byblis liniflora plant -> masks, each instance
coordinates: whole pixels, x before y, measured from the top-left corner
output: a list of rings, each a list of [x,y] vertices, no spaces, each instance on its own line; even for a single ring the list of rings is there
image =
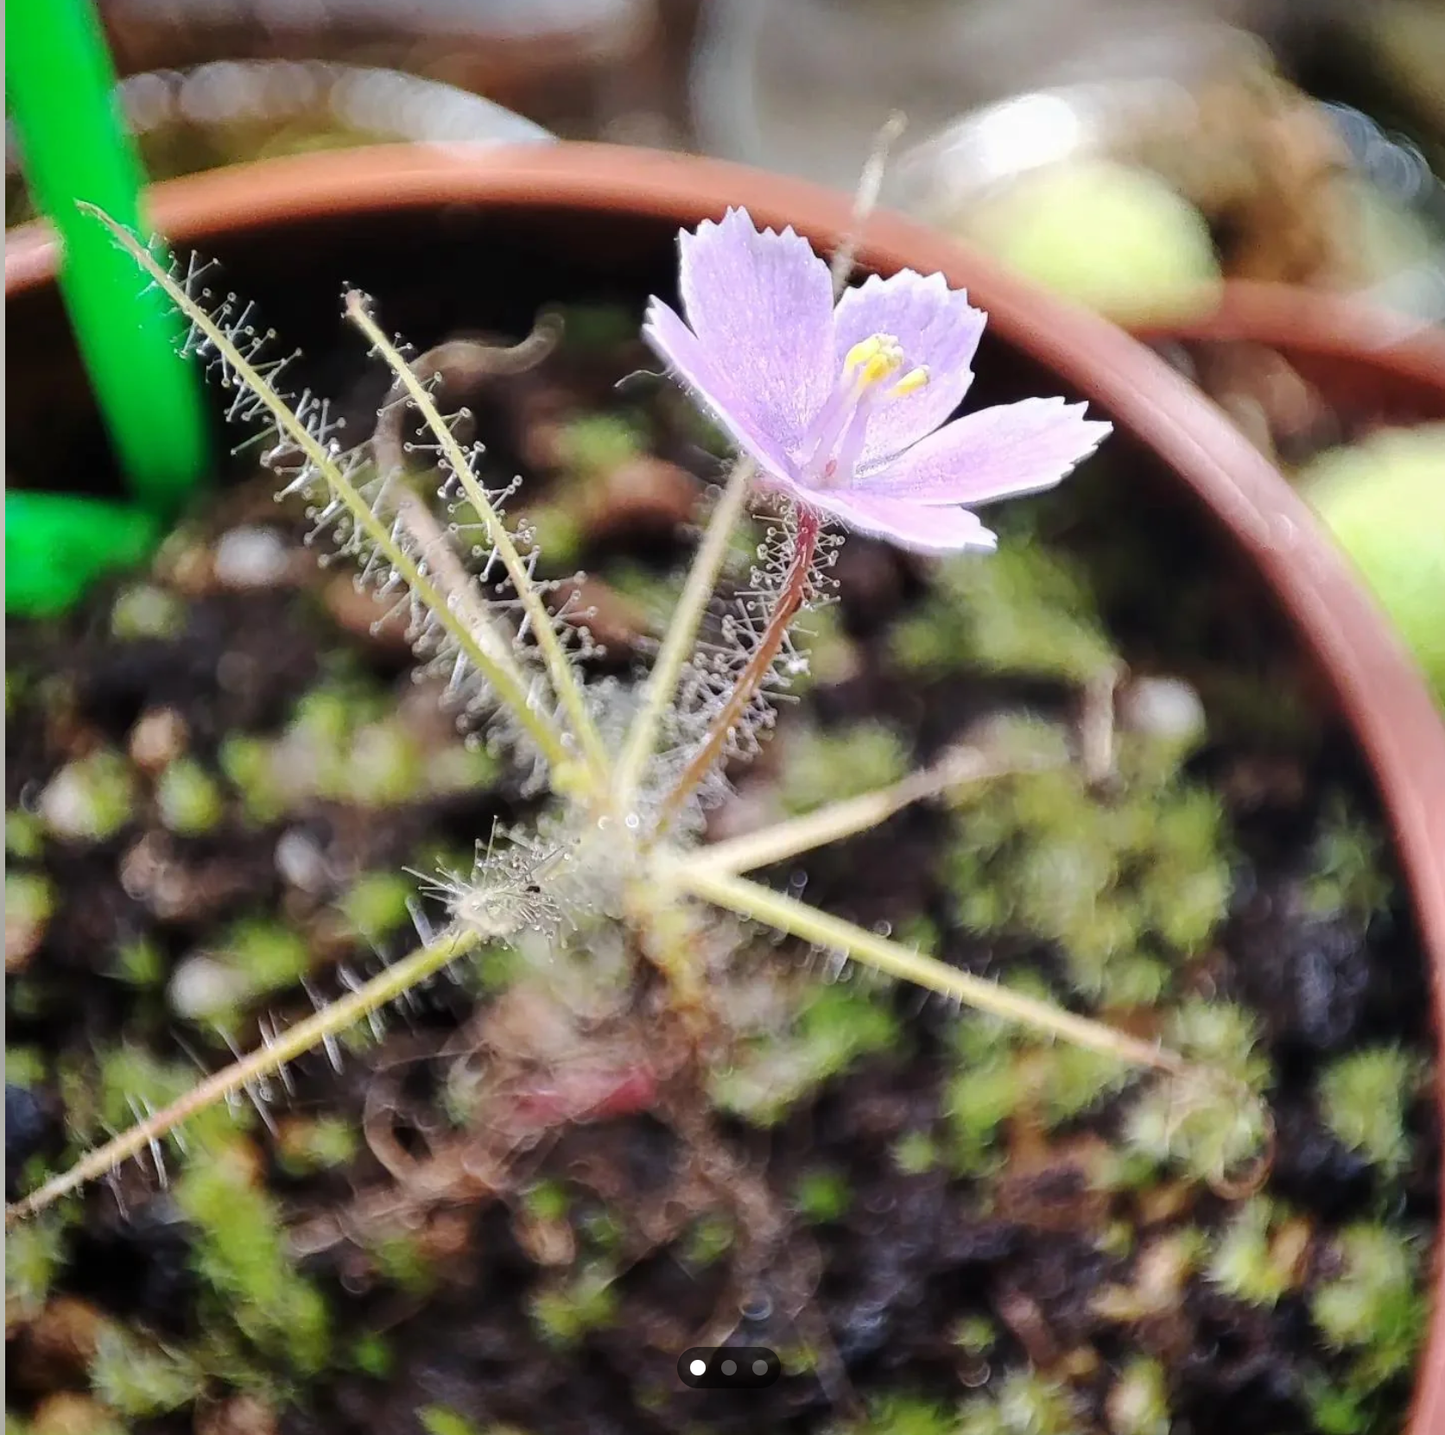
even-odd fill
[[[643,332],[657,353],[743,451],[718,497],[651,670],[631,682],[594,676],[586,617],[538,579],[535,536],[502,516],[511,488],[490,491],[478,477],[480,445],[466,445],[433,400],[436,383],[472,363],[491,373],[532,362],[549,337],[542,331],[511,351],[449,343],[410,361],[380,326],[363,294],[348,292],[344,311],[396,378],[371,440],[345,449],[327,405],[309,392],[289,398],[249,310],[208,290],[203,269],[168,275],[129,233],[115,236],[191,322],[188,345],[233,393],[231,417],[266,424],[283,494],[305,495],[317,529],[357,564],[357,581],[404,608],[418,656],[445,676],[458,717],[521,763],[541,814],[527,828],[481,835],[472,871],[434,877],[449,918],[440,931],[422,921],[418,948],[286,1030],[262,1020],[258,1048],[49,1180],[9,1209],[8,1218],[29,1215],[130,1157],[150,1153],[160,1174],[162,1143],[203,1109],[247,1092],[259,1100],[291,1062],[316,1046],[335,1054],[338,1035],[451,965],[503,945],[519,953],[556,1019],[526,1023],[529,1060],[551,1065],[548,1100],[512,1104],[490,1124],[509,1139],[598,1112],[655,1107],[691,1141],[708,1142],[708,1078],[731,1061],[729,981],[755,965],[758,925],[1045,1034],[1163,1075],[1164,1110],[1192,1120],[1202,1108],[1258,1109],[1259,1096],[1235,1075],[953,967],[744,876],[870,828],[902,809],[1055,758],[963,746],[895,784],[711,846],[701,843],[705,813],[727,796],[726,762],[751,755],[807,661],[792,639],[799,616],[827,600],[842,526],[927,555],[994,548],[996,541],[971,506],[1055,486],[1110,430],[1059,399],[1032,399],[951,418],[966,394],[985,316],[940,277],[906,272],[846,289],[798,234],[758,230],[745,211],[681,235],[681,315],[654,299]],[[749,585],[724,601],[717,580],[752,499],[771,523]],[[394,1150],[410,1199],[426,1199],[423,1164]],[[1238,1143],[1225,1154],[1243,1165],[1256,1153]],[[430,472],[413,471],[415,452],[435,455]],[[1084,763],[1099,743],[1083,733]],[[1265,1120],[1237,1123],[1258,1137]],[[367,1134],[385,1161],[386,1140]]]

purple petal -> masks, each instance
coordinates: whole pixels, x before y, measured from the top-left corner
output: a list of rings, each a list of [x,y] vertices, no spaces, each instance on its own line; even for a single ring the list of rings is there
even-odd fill
[[[878,332],[898,338],[910,368],[922,366],[929,370],[929,383],[909,395],[879,399],[870,417],[859,465],[865,469],[893,456],[937,429],[959,406],[973,378],[970,365],[985,325],[986,315],[968,304],[965,292],[950,290],[943,276],[904,271],[885,280],[874,276],[842,296],[835,315],[835,360],[840,372],[845,355],[854,345]]]
[[[642,331],[643,338],[692,392],[694,398],[736,443],[776,477],[790,484],[792,468],[785,452],[757,418],[752,408],[741,398],[732,370],[721,365],[670,307],[655,298],[648,305]]]
[[[835,378],[832,366],[833,295],[828,266],[793,229],[758,232],[746,210],[729,210],[721,222],[704,221],[695,232],[680,234],[680,292],[687,320],[717,370],[738,376],[735,410],[745,412],[755,430],[768,436],[776,447],[791,452],[800,446],[805,430],[828,396]]]
[[[962,508],[928,507],[905,500],[865,493],[855,489],[809,490],[806,502],[857,532],[879,538],[906,549],[925,554],[940,554],[969,550],[993,550],[997,544],[996,536],[972,513]]]
[[[1058,483],[1080,461],[1091,454],[1111,429],[1110,423],[1084,420],[1085,403],[1067,404],[1060,398],[1032,398],[963,415],[872,473],[859,475],[853,492],[902,499],[925,505],[977,504],[1047,489]]]

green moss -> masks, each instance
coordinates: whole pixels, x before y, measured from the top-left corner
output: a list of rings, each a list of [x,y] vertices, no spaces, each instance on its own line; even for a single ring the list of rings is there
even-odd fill
[[[926,1398],[892,1393],[870,1401],[868,1415],[863,1422],[852,1427],[848,1435],[956,1435],[957,1427],[954,1415],[945,1405]]]
[[[572,1204],[572,1192],[565,1182],[552,1179],[544,1179],[531,1184],[522,1194],[523,1209],[531,1219],[548,1224],[567,1220]]]
[[[549,575],[574,571],[582,556],[587,535],[581,519],[564,502],[540,503],[518,513],[518,526],[527,528],[531,536],[531,545],[541,552],[541,563]]]
[[[578,416],[568,421],[559,433],[558,445],[560,461],[566,469],[582,474],[605,474],[636,457],[647,449],[646,426],[640,416],[611,413],[594,413]]]
[[[43,875],[18,871],[7,871],[5,875],[5,918],[6,948],[12,962],[24,961],[40,943],[56,909],[58,896],[55,885]]]
[[[124,588],[117,597],[111,610],[110,627],[112,636],[121,641],[137,641],[145,639],[174,639],[183,632],[187,616],[185,602],[172,591],[149,584],[141,584]]]
[[[1425,1073],[1425,1063],[1395,1045],[1365,1048],[1333,1062],[1320,1076],[1318,1092],[1321,1115],[1327,1125],[1343,1145],[1388,1173],[1400,1173],[1409,1163],[1412,1146],[1404,1123],[1415,1089]]]
[[[337,904],[352,933],[361,939],[378,939],[410,924],[411,920],[408,904],[413,895],[414,883],[403,874],[387,871],[365,873],[353,883]]]
[[[44,832],[43,825],[37,816],[22,809],[17,808],[7,811],[5,822],[5,847],[7,856],[26,861],[37,859],[42,854],[44,843]]]
[[[1428,1265],[1412,1240],[1381,1225],[1362,1223],[1344,1229],[1336,1242],[1341,1271],[1315,1288],[1310,1305],[1311,1318],[1329,1345],[1354,1353],[1351,1378],[1356,1388],[1371,1389],[1411,1368],[1423,1337],[1429,1304],[1419,1285],[1418,1276]]]
[[[359,1133],[349,1120],[339,1115],[321,1115],[311,1119],[295,1119],[285,1125],[277,1145],[278,1159],[284,1170],[293,1175],[300,1175],[347,1166],[354,1160],[360,1148]]]
[[[698,1269],[713,1265],[731,1249],[735,1240],[735,1232],[732,1223],[721,1215],[707,1215],[694,1222],[683,1242],[683,1259],[688,1266]]]
[[[850,1209],[853,1197],[851,1186],[845,1176],[835,1170],[817,1169],[803,1173],[796,1182],[792,1197],[792,1206],[804,1220],[811,1224],[825,1224],[841,1220]]]
[[[830,686],[844,681],[858,671],[861,660],[858,646],[847,634],[842,621],[840,605],[831,604],[810,610],[793,631],[793,641],[798,650],[807,656],[808,670],[806,675],[795,681],[791,691],[798,693],[807,691],[816,685]]]
[[[417,1418],[427,1435],[487,1435],[478,1426],[449,1406],[429,1405],[416,1411]]]
[[[1222,1182],[1260,1154],[1267,1138],[1270,1119],[1262,1096],[1274,1078],[1268,1059],[1259,1049],[1260,1034],[1256,1018],[1246,1009],[1232,1003],[1191,998],[1172,1014],[1165,1042],[1197,1064],[1198,1072],[1176,1078],[1159,1078],[1143,1092],[1126,1119],[1124,1135],[1126,1148],[1157,1163],[1175,1162],[1202,1180]]]
[[[954,1435],[1077,1435],[1079,1416],[1075,1402],[1064,1385],[1031,1371],[1015,1370],[990,1385],[988,1394],[965,1401]]]
[[[416,1238],[408,1233],[397,1231],[378,1235],[366,1241],[364,1247],[377,1273],[382,1279],[411,1296],[425,1296],[437,1286],[437,1271]]]
[[[399,720],[393,719],[363,725],[353,736],[339,781],[334,788],[322,788],[322,794],[363,806],[400,806],[414,800],[423,787],[426,759],[415,737]]]
[[[562,1347],[577,1345],[591,1331],[611,1326],[617,1317],[618,1296],[614,1283],[615,1277],[609,1266],[602,1264],[588,1264],[565,1279],[548,1285],[534,1293],[529,1304],[532,1319],[539,1332],[548,1343]]]
[[[47,1072],[47,1061],[42,1051],[35,1047],[21,1046],[6,1046],[5,1051],[5,1084],[32,1089],[44,1083]]]
[[[981,1315],[972,1315],[963,1318],[954,1326],[951,1337],[953,1343],[968,1356],[977,1357],[985,1355],[994,1348],[998,1339],[998,1329],[988,1317]]]
[[[883,997],[871,995],[860,983],[837,983],[809,987],[793,1028],[755,1036],[740,1042],[733,1065],[712,1071],[708,1088],[715,1104],[764,1127],[776,1123],[794,1103],[866,1055],[897,1047],[902,1029]]]
[[[62,1214],[52,1210],[17,1225],[5,1234],[6,1312],[22,1318],[35,1318],[46,1303],[53,1281],[63,1267],[65,1255],[65,1220]]]
[[[40,818],[50,833],[63,839],[103,841],[117,833],[134,816],[136,789],[134,775],[126,758],[111,750],[102,748],[67,764],[58,771],[41,794],[38,806]]]
[[[276,772],[276,744],[264,738],[231,732],[222,740],[218,752],[218,763],[223,773],[241,798],[245,815],[255,825],[265,825],[275,821],[287,811],[290,802]]]
[[[894,1142],[891,1153],[894,1164],[900,1172],[909,1175],[919,1175],[931,1170],[937,1165],[940,1155],[937,1142],[929,1131],[916,1130],[907,1133]]]
[[[1171,1425],[1166,1374],[1159,1360],[1146,1357],[1135,1357],[1127,1363],[1109,1392],[1106,1403],[1109,1427],[1113,1435],[1170,1435]]]
[[[1388,909],[1394,884],[1387,870],[1379,825],[1355,814],[1344,799],[1337,797],[1329,804],[1311,848],[1309,877],[1305,881],[1303,894],[1307,908],[1317,916],[1345,913],[1364,923]]]
[[[1257,1195],[1245,1202],[1218,1238],[1206,1269],[1209,1279],[1231,1297],[1259,1307],[1272,1307],[1299,1284],[1308,1228],[1268,1199]]]
[[[268,1357],[285,1363],[304,1376],[323,1370],[330,1356],[330,1325],[327,1309],[319,1292],[298,1272],[288,1252],[284,1223],[269,1197],[246,1180],[243,1165],[220,1156],[191,1162],[172,1187],[177,1205],[198,1229],[192,1252],[192,1266],[205,1287],[209,1319],[234,1325],[240,1335]]]
[[[349,1361],[352,1367],[375,1379],[385,1379],[394,1369],[394,1355],[388,1342],[381,1336],[371,1331],[357,1337],[350,1348]]]
[[[62,1070],[61,1089],[70,1129],[86,1143],[129,1127],[140,1117],[159,1110],[192,1091],[202,1075],[190,1064],[164,1062],[139,1046],[123,1044],[101,1053],[98,1073],[94,1077],[87,1067],[67,1067]],[[254,1119],[254,1109],[243,1103],[233,1108],[221,1102],[198,1112],[185,1122],[180,1138],[171,1138],[179,1154],[181,1139],[190,1147],[209,1150],[226,1145]]]
[[[123,1417],[140,1418],[162,1415],[192,1403],[205,1388],[205,1376],[188,1354],[147,1341],[109,1324],[102,1329],[89,1370],[92,1388],[104,1403]]]
[[[1063,764],[959,793],[953,839],[945,850],[941,873],[962,924],[975,931],[1043,937],[1059,946],[1074,986],[1086,996],[1115,1005],[1151,1004],[1167,989],[1174,963],[1204,947],[1227,910],[1230,882],[1222,809],[1213,795],[1168,775],[1144,781],[1122,769],[1123,789],[1107,800],[1092,791],[1078,766]],[[1121,752],[1128,754],[1139,739],[1122,737]]]
[[[1050,1129],[1078,1116],[1121,1087],[1131,1077],[1131,1070],[1116,1059],[1064,1043],[1043,1042],[1019,1027],[983,1013],[967,1013],[953,1027],[955,1068],[945,1089],[944,1110],[949,1123],[951,1161],[958,1173],[977,1176],[991,1173],[999,1159],[998,1147],[1003,1125],[1015,1114],[1026,1113]],[[1047,985],[1027,973],[1018,973],[1005,984],[1033,998],[1051,999]]]
[[[894,659],[904,670],[927,678],[969,669],[1056,679],[1071,683],[1087,681],[1116,666],[1117,660],[1098,615],[1086,580],[1079,566],[1035,543],[1003,544],[995,554],[954,557],[939,565],[930,595],[921,608],[899,623],[890,637]]]
[[[443,747],[425,756],[425,786],[430,793],[437,796],[477,793],[493,789],[502,773],[502,763],[483,744],[462,742]]]
[[[593,353],[610,351],[636,342],[639,320],[636,312],[624,305],[601,303],[576,303],[566,305],[561,311],[562,347],[580,353]]]
[[[1337,1384],[1319,1376],[1306,1382],[1305,1393],[1314,1430],[1320,1435],[1369,1435],[1382,1428],[1367,1391],[1358,1390],[1346,1383]]]
[[[151,988],[161,985],[166,975],[165,960],[158,946],[149,938],[141,937],[123,943],[118,947],[112,969],[115,976],[126,984],[139,988]]]
[[[169,763],[158,779],[156,787],[156,800],[161,821],[169,830],[183,836],[198,836],[214,828],[224,816],[223,796],[219,785],[198,761],[183,756]]]
[[[789,735],[781,774],[780,795],[785,810],[794,814],[809,811],[824,804],[862,795],[899,781],[908,771],[908,753],[899,735],[878,723],[864,722],[831,732],[808,728]]]

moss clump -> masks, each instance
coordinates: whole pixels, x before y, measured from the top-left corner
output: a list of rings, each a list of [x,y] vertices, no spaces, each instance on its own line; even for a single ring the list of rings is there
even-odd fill
[[[1408,1109],[1426,1064],[1394,1044],[1361,1049],[1332,1063],[1319,1078],[1318,1097],[1322,1119],[1341,1143],[1390,1175],[1401,1171],[1408,1165],[1412,1146],[1405,1126]]]
[[[1265,1198],[1256,1196],[1246,1202],[1220,1236],[1207,1265],[1208,1278],[1227,1294],[1246,1303],[1271,1308],[1286,1294],[1297,1288],[1302,1278],[1310,1241],[1310,1225]]]
[[[948,1152],[954,1168],[962,1174],[983,1175],[993,1171],[1000,1160],[999,1143],[1004,1124],[1016,1116],[1049,1129],[1065,1124],[1119,1089],[1132,1075],[1128,1067],[1112,1057],[1062,1043],[1041,1042],[1036,1036],[1000,1018],[973,1012],[961,1018],[953,1027],[954,1069],[945,1090],[944,1108],[949,1130]],[[1027,974],[1018,974],[1005,985],[1038,999],[1049,999],[1048,986]]]
[[[575,473],[586,475],[607,473],[647,450],[646,426],[639,416],[610,413],[597,413],[575,417],[565,423],[558,437],[558,456],[563,467]]]
[[[741,1042],[733,1065],[712,1072],[709,1091],[716,1105],[764,1127],[776,1123],[794,1103],[865,1055],[896,1048],[902,1032],[896,1017],[884,1002],[856,984],[836,983],[812,987],[805,993],[794,1023],[748,1037]]]
[[[1356,815],[1343,800],[1336,800],[1328,806],[1310,850],[1310,873],[1303,886],[1304,903],[1313,914],[1323,916],[1345,913],[1363,924],[1387,910],[1394,885],[1386,870],[1378,826]]]
[[[900,1394],[889,1394],[870,1402],[868,1416],[860,1423],[850,1427],[847,1435],[955,1435],[957,1428],[955,1416],[945,1405],[927,1398]]]
[[[5,1235],[5,1291],[7,1318],[31,1319],[38,1315],[47,1300],[53,1280],[63,1267],[65,1258],[65,1217],[58,1211],[50,1211],[16,1226]]]
[[[1136,1357],[1127,1363],[1106,1397],[1106,1412],[1109,1430],[1115,1435],[1170,1435],[1171,1425],[1166,1376],[1163,1365],[1157,1360],[1145,1357]]]
[[[825,804],[865,794],[899,781],[908,772],[908,753],[900,737],[882,724],[867,722],[832,731],[809,729],[790,735],[782,769],[780,790],[783,809],[792,814],[803,813]]]
[[[213,829],[224,816],[224,798],[219,784],[196,759],[181,757],[169,763],[156,782],[156,800],[160,820],[169,830],[181,836],[199,836]]]
[[[277,1140],[277,1155],[282,1168],[290,1174],[299,1175],[346,1166],[354,1160],[360,1148],[360,1133],[347,1119],[336,1115],[324,1115],[313,1118],[292,1117],[280,1125]]]
[[[1405,1236],[1382,1225],[1362,1223],[1344,1229],[1336,1243],[1339,1272],[1316,1287],[1310,1303],[1311,1318],[1329,1345],[1352,1354],[1349,1385],[1357,1391],[1370,1391],[1411,1368],[1423,1337],[1429,1306],[1417,1280],[1427,1265],[1414,1243]]]
[[[182,599],[170,590],[150,584],[139,584],[125,588],[117,597],[111,610],[110,627],[112,636],[121,642],[177,638],[183,632],[186,621],[186,607]]]
[[[260,997],[292,987],[308,972],[311,960],[310,948],[300,935],[267,918],[245,918],[232,925],[214,951],[195,953],[176,966],[168,987],[168,1001],[178,1015],[200,1023],[221,1024],[228,1022],[244,1006]]]
[[[100,1054],[98,1073],[82,1063],[62,1066],[60,1084],[68,1128],[77,1141],[87,1145],[111,1131],[124,1130],[149,1112],[156,1112],[192,1091],[199,1079],[195,1067],[179,1062],[164,1062],[138,1046],[123,1043]],[[180,1155],[182,1139],[190,1150],[213,1150],[229,1144],[255,1117],[249,1105],[217,1103],[197,1113],[186,1122],[179,1138],[172,1138],[174,1150]]]
[[[983,558],[973,554],[940,563],[931,591],[921,608],[896,625],[890,642],[893,658],[904,671],[931,679],[967,669],[1060,680],[1069,684],[1087,682],[1113,669],[1118,661],[1100,620],[1087,582],[1077,565],[1035,543],[1015,543]]]
[[[988,1394],[964,1402],[955,1435],[1076,1435],[1079,1416],[1075,1401],[1063,1384],[1030,1371],[1016,1370],[1008,1373],[1000,1381],[992,1382]]]
[[[825,1224],[841,1220],[847,1213],[852,1203],[853,1193],[850,1184],[844,1175],[834,1170],[820,1169],[806,1172],[797,1180],[792,1197],[792,1206],[804,1220],[811,1224]]]
[[[7,871],[5,875],[5,946],[8,966],[13,969],[24,965],[43,939],[57,905],[57,894],[54,884],[41,874]]]
[[[41,794],[38,806],[39,816],[51,834],[61,839],[101,842],[111,837],[130,821],[135,811],[136,783],[130,765],[123,756],[111,750],[102,748],[67,764],[58,771]]]
[[[115,977],[128,985],[139,988],[152,988],[161,984],[166,974],[166,964],[162,953],[153,941],[145,937],[140,937],[122,944],[117,949],[112,971]]]
[[[433,1291],[437,1283],[437,1272],[434,1264],[415,1237],[405,1232],[395,1231],[376,1236],[364,1244],[378,1277],[411,1296],[424,1296]]]
[[[615,1322],[618,1308],[618,1296],[615,1286],[615,1276],[610,1267],[602,1263],[588,1263],[562,1281],[549,1284],[534,1293],[529,1303],[531,1317],[538,1331],[547,1342],[556,1346],[567,1347],[578,1344],[592,1331],[610,1326]]]
[[[247,1163],[223,1150],[192,1162],[172,1187],[178,1206],[198,1230],[192,1253],[193,1268],[205,1287],[206,1321],[221,1326],[231,1325],[262,1356],[290,1367],[301,1376],[313,1375],[327,1366],[331,1345],[329,1315],[320,1293],[299,1273],[288,1252],[284,1226],[273,1202],[248,1179]]]
[[[1074,986],[1085,995],[1117,1006],[1153,1002],[1168,986],[1172,964],[1202,948],[1226,912],[1230,886],[1222,812],[1215,796],[1170,774],[1145,776],[1131,768],[1144,743],[1130,736],[1120,746],[1122,789],[1106,800],[1093,791],[1080,767],[1064,763],[960,794],[953,839],[944,854],[942,874],[963,925],[976,931],[1040,936],[1058,945]]]
[[[119,1328],[107,1325],[101,1330],[90,1366],[90,1378],[93,1390],[105,1404],[122,1416],[133,1418],[155,1417],[190,1404],[204,1389],[206,1376],[189,1355],[139,1338]]]
[[[734,1246],[736,1235],[732,1222],[720,1215],[706,1215],[693,1223],[682,1243],[682,1258],[687,1267],[701,1269],[713,1265]]]
[[[36,815],[19,808],[7,811],[5,821],[5,849],[8,857],[26,861],[34,860],[41,855],[44,845],[44,827]]]
[[[907,1175],[919,1175],[931,1170],[937,1165],[940,1158],[938,1143],[930,1132],[925,1130],[916,1130],[906,1133],[894,1142],[891,1151],[892,1161],[899,1171]]]
[[[1221,1184],[1263,1151],[1270,1123],[1263,1095],[1274,1079],[1270,1063],[1260,1048],[1260,1030],[1255,1016],[1235,1003],[1191,998],[1172,1014],[1166,1038],[1177,1051],[1198,1065],[1198,1072],[1157,1081],[1144,1091],[1126,1118],[1124,1136],[1127,1149],[1158,1164],[1175,1162],[1203,1181]]]
[[[403,874],[386,871],[377,871],[360,876],[342,896],[337,904],[352,934],[361,940],[381,938],[411,923],[409,903],[413,895],[413,883]]]

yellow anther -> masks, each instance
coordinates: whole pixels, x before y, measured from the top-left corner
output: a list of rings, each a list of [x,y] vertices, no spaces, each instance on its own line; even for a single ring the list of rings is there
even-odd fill
[[[845,375],[853,379],[860,391],[891,377],[903,367],[904,355],[898,340],[894,336],[880,333],[871,336],[854,345],[845,356],[844,367]]]
[[[913,369],[906,374],[893,385],[891,393],[896,396],[904,396],[915,392],[926,386],[930,379],[929,370],[925,367],[921,366]]]

